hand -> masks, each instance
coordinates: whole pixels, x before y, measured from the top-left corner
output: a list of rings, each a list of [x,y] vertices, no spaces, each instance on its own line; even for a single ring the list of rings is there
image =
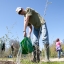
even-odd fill
[[[26,37],[27,36],[25,31],[24,33],[24,37]]]
[[[30,38],[31,36],[31,34],[27,34],[29,35],[26,37]]]

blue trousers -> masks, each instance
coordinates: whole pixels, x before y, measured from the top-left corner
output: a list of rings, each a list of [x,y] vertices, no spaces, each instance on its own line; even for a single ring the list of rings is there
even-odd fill
[[[49,44],[49,39],[48,32],[47,28],[46,23],[44,24],[39,28],[38,29],[34,28],[33,33],[33,42],[32,40],[33,44],[33,45],[37,45],[35,44],[39,45],[39,40],[41,33],[42,35],[42,42],[45,44]]]
[[[57,53],[59,59],[61,56],[61,50],[58,50]]]
[[[34,27],[33,34],[33,38],[32,43],[33,41],[33,46],[39,46],[39,40],[41,33],[42,35],[42,41],[44,45],[45,53],[45,59],[49,59],[49,39],[47,27],[46,23],[44,23],[41,27],[37,29]]]

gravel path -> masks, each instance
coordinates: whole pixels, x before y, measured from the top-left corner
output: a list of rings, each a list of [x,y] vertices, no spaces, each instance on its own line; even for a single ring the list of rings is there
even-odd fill
[[[55,58],[50,58],[50,60],[51,62],[56,61],[64,61],[64,58],[59,58],[61,59]],[[43,59],[41,60],[45,62],[45,60]]]

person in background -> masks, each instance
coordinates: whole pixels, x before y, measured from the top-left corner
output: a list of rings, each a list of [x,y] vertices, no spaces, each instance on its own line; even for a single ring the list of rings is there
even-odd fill
[[[59,59],[61,56],[61,43],[59,39],[59,37],[56,41],[56,49],[58,57]]]
[[[16,11],[19,15],[23,15],[24,17],[24,29],[23,34],[24,32],[24,37],[28,36],[25,34],[27,34],[26,31],[27,25],[29,27],[29,31],[28,35],[30,38],[32,30],[32,25],[33,27],[33,41],[32,39],[33,43],[33,50],[34,48],[33,55],[33,60],[31,61],[35,62],[39,62],[40,60],[40,55],[39,44],[39,40],[41,33],[42,35],[42,41],[44,45],[45,51],[45,60],[48,61],[49,59],[49,39],[47,26],[45,21],[43,17],[41,17],[41,15],[33,9],[29,7],[25,8],[27,9],[25,11],[24,8],[20,7],[18,7],[17,6]]]
[[[5,51],[5,43],[2,43],[2,51]]]
[[[12,42],[11,47],[11,53],[13,56],[14,48],[14,44]]]

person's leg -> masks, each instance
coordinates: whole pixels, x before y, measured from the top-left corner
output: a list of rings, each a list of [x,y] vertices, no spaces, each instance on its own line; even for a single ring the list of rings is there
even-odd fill
[[[49,44],[44,44],[45,54],[45,60],[48,61],[49,61]]]
[[[37,47],[33,46],[33,60],[31,61],[36,62],[36,48]]]
[[[46,23],[42,25],[42,40],[44,45],[45,53],[45,60],[49,60],[49,39],[48,32],[47,28]]]
[[[57,53],[58,59],[59,57],[59,51],[58,49]]]
[[[33,33],[33,41],[32,39],[33,43],[33,48],[34,48],[33,52],[34,58],[32,59],[39,61],[40,61],[40,56],[39,43],[39,39],[40,33],[39,35],[40,29],[38,29],[34,28]]]
[[[61,59],[61,49],[59,54],[60,56]]]
[[[58,58],[60,58],[61,52],[60,50],[56,51],[58,52]]]

